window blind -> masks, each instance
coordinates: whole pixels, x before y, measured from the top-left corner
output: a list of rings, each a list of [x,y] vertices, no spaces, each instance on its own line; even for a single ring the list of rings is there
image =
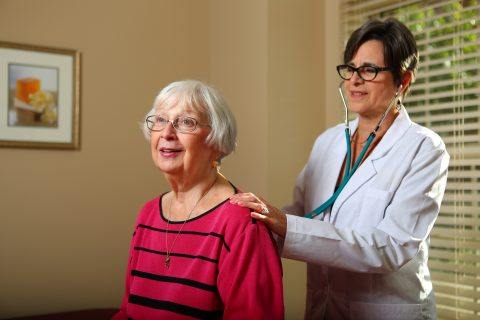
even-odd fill
[[[405,101],[406,107],[413,121],[432,129],[442,137],[451,156],[447,188],[440,213],[431,234],[429,265],[436,295],[438,318],[443,319],[480,319],[480,102],[480,1],[421,1],[415,0],[403,1],[381,0],[343,0],[341,7],[342,23],[345,44],[351,32],[362,24],[369,18],[384,18],[394,16],[408,26],[415,36],[420,53],[420,61],[417,79]]]

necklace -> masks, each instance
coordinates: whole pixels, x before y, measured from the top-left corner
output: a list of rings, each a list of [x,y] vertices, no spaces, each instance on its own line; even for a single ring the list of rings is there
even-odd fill
[[[171,214],[171,209],[173,201],[173,197],[172,195],[172,200],[170,201],[168,213],[167,225],[165,235],[165,243],[166,251],[165,260],[164,262],[167,269],[170,267],[170,257],[176,241],[182,231],[184,226],[189,219],[190,219],[192,213],[199,203],[209,192],[215,184],[217,180],[218,176],[217,174],[214,181],[198,200],[197,200],[192,208],[189,213],[186,219],[179,230],[176,234],[171,246],[169,250],[168,245],[168,238],[169,226],[171,219],[170,212]]]

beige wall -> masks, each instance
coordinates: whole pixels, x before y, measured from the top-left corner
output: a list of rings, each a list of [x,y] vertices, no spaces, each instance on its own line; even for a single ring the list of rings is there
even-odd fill
[[[336,27],[338,11],[336,1],[314,0],[247,0],[243,1],[219,0],[64,1],[60,0],[0,0],[0,40],[77,49],[82,52],[82,148],[78,151],[0,149],[0,286],[0,318],[95,307],[113,307],[118,305],[122,291],[128,244],[135,216],[142,203],[168,188],[162,177],[151,165],[147,145],[138,129],[138,125],[157,91],[169,82],[184,78],[195,78],[208,81],[220,89],[230,103],[240,125],[238,152],[225,160],[222,170],[242,189],[256,192],[280,206],[288,202],[296,175],[306,160],[314,138],[328,124],[337,122],[342,110],[324,106],[338,103],[336,90],[337,78],[332,68],[338,61],[339,32]],[[298,319],[304,313],[305,267],[303,263],[284,260],[285,295],[288,319]]]
[[[209,70],[208,24],[204,24],[209,11],[203,2],[191,1],[118,1],[10,0],[0,2],[0,40],[79,49],[82,55],[81,151],[69,151],[0,149],[0,288],[0,318],[4,317],[94,307],[118,306],[122,289],[128,246],[136,213],[142,203],[167,189],[162,177],[152,166],[147,145],[138,126],[158,90],[171,81],[183,78],[198,78],[208,80]]]
[[[235,154],[225,159],[222,169],[232,181],[241,189],[263,194],[267,192],[267,124],[268,120],[267,73],[267,51],[268,47],[267,12],[267,2],[255,0],[210,0],[210,82],[216,86],[223,94],[229,103],[236,117],[239,127],[238,148]]]
[[[320,69],[323,53],[320,47],[323,38],[320,14],[322,10],[322,3],[315,0],[299,1],[270,1],[269,12],[268,99],[268,143],[267,152],[268,164],[267,173],[268,199],[278,206],[284,206],[291,198],[292,190],[296,177],[303,167],[306,161],[315,137],[322,131],[324,124],[322,102],[324,90],[321,84],[322,75]],[[284,273],[284,295],[287,303],[286,314],[287,319],[298,319],[303,313],[305,304],[306,278],[306,263],[283,259]]]

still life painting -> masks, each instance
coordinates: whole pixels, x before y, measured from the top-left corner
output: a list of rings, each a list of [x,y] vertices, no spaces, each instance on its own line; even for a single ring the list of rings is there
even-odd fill
[[[9,118],[8,122],[9,126],[35,126],[58,127],[57,119],[58,109],[58,68],[25,66],[25,65],[10,64],[8,73],[9,77]]]
[[[5,147],[45,148],[62,149],[79,149],[79,119],[80,113],[79,98],[80,82],[80,57],[78,51],[66,49],[51,48],[0,42],[0,146]]]

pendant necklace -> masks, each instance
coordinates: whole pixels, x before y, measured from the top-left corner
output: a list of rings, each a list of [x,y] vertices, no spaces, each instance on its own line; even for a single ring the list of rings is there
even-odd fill
[[[182,231],[184,226],[186,223],[190,218],[194,210],[202,199],[206,196],[215,184],[217,180],[218,176],[217,174],[214,181],[198,200],[196,202],[190,211],[187,217],[183,222],[182,226],[176,234],[171,246],[169,250],[168,245],[168,237],[169,227],[171,219],[171,214],[170,216],[173,199],[173,194],[169,206],[167,224],[165,235],[165,243],[166,251],[165,260],[164,262],[167,269],[170,267],[170,261],[171,261],[170,257],[176,241]]]

